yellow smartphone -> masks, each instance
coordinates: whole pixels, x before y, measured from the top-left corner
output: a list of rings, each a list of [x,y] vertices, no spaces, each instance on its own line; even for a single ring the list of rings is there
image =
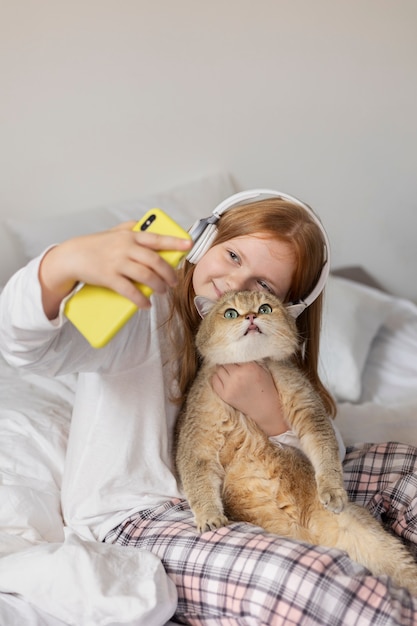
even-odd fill
[[[64,309],[65,315],[94,348],[101,348],[107,344],[127,321],[131,318],[138,308],[133,302],[108,288],[85,284],[66,301]],[[191,239],[190,235],[161,209],[156,208],[148,211],[138,223],[134,226],[133,230],[137,231],[141,230],[188,239]],[[187,255],[189,251],[168,250],[159,252],[160,256],[166,260],[171,266],[176,267],[183,257]],[[149,286],[137,283],[137,286],[147,298],[153,291]]]

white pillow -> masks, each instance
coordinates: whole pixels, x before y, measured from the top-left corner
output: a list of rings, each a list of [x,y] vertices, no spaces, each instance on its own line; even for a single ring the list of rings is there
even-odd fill
[[[169,190],[146,196],[130,201],[68,213],[45,217],[22,219],[8,218],[5,222],[7,228],[18,242],[26,262],[39,254],[50,245],[77,236],[107,229],[122,221],[139,220],[148,209],[158,207],[163,209],[185,229],[190,228],[196,219],[210,214],[219,202],[237,191],[230,176],[224,173],[217,173],[173,188]]]
[[[319,356],[319,374],[324,383],[337,400],[344,401],[356,402],[360,399],[362,388],[362,375],[367,357],[373,340],[390,313],[395,302],[394,298],[380,291],[340,277],[330,276],[326,288]]]
[[[413,302],[399,298],[395,298],[395,306],[372,344],[366,363],[362,379],[363,387],[361,398],[361,402],[376,402],[385,406],[399,403],[404,404],[417,400],[417,306]],[[414,434],[417,439],[417,409],[414,413]]]

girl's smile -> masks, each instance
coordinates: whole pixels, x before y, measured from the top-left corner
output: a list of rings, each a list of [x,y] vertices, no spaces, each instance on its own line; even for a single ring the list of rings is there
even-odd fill
[[[286,242],[278,241],[262,233],[254,233],[253,235],[238,237],[216,245],[209,249],[196,266],[193,275],[193,285],[196,295],[204,296],[216,301],[223,293],[232,290],[255,290],[271,292],[284,301],[290,287],[296,261],[292,246]]]

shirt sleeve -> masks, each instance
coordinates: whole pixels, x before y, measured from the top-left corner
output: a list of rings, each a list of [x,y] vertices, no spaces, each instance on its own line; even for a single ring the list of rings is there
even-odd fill
[[[85,340],[68,321],[63,314],[63,306],[56,320],[49,320],[43,311],[41,287],[38,278],[39,266],[45,253],[34,259],[12,276],[4,288],[0,296],[0,352],[11,365],[50,375],[55,375],[79,371],[82,362],[87,361],[89,353],[93,359],[94,353]]]
[[[43,308],[41,287],[38,276],[40,263],[46,252],[30,262],[9,280],[0,296],[0,352],[11,365],[24,368],[43,375],[52,376],[72,373],[91,372],[106,374],[123,372],[132,368],[149,358],[151,348],[162,324],[166,320],[169,300],[164,297],[152,297],[152,309],[139,310],[107,345],[99,349],[93,348],[63,313],[66,298],[61,304],[57,318],[51,321],[46,316]]]

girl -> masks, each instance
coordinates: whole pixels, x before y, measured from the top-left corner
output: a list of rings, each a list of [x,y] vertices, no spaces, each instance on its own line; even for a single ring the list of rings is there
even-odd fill
[[[228,209],[216,217],[215,237],[194,264],[187,261],[177,273],[156,254],[161,249],[189,250],[190,244],[184,240],[131,230],[131,223],[94,235],[77,238],[53,247],[15,275],[6,287],[0,301],[0,347],[9,362],[50,375],[80,372],[62,488],[62,506],[65,523],[84,537],[147,549],[159,556],[178,591],[177,621],[193,624],[275,624],[410,623],[417,618],[417,602],[404,590],[393,589],[390,581],[369,577],[366,571],[339,552],[286,540],[240,522],[199,536],[173,474],[171,442],[176,414],[198,367],[192,340],[200,321],[192,300],[196,294],[216,299],[228,289],[253,289],[271,291],[288,303],[302,302],[297,324],[304,343],[297,360],[321,396],[330,414],[335,415],[335,403],[318,378],[317,366],[323,283],[328,269],[328,250],[324,231],[307,206],[292,198],[273,191],[269,197],[228,201]],[[416,513],[404,524],[404,509],[410,508],[415,492],[410,485],[417,468],[417,453],[409,447],[390,445],[349,451],[345,461],[347,486],[351,496],[361,503],[385,500],[385,513],[393,526],[401,527],[404,536],[417,542]],[[134,301],[140,310],[106,347],[93,350],[62,314],[63,303],[78,281],[109,287]],[[268,373],[254,364],[220,367],[211,384],[222,399],[253,418],[270,437],[296,445],[280,411],[279,394]],[[155,291],[151,304],[132,283],[143,282]],[[399,473],[408,485],[408,495],[392,488]],[[397,496],[386,500],[390,488]]]

